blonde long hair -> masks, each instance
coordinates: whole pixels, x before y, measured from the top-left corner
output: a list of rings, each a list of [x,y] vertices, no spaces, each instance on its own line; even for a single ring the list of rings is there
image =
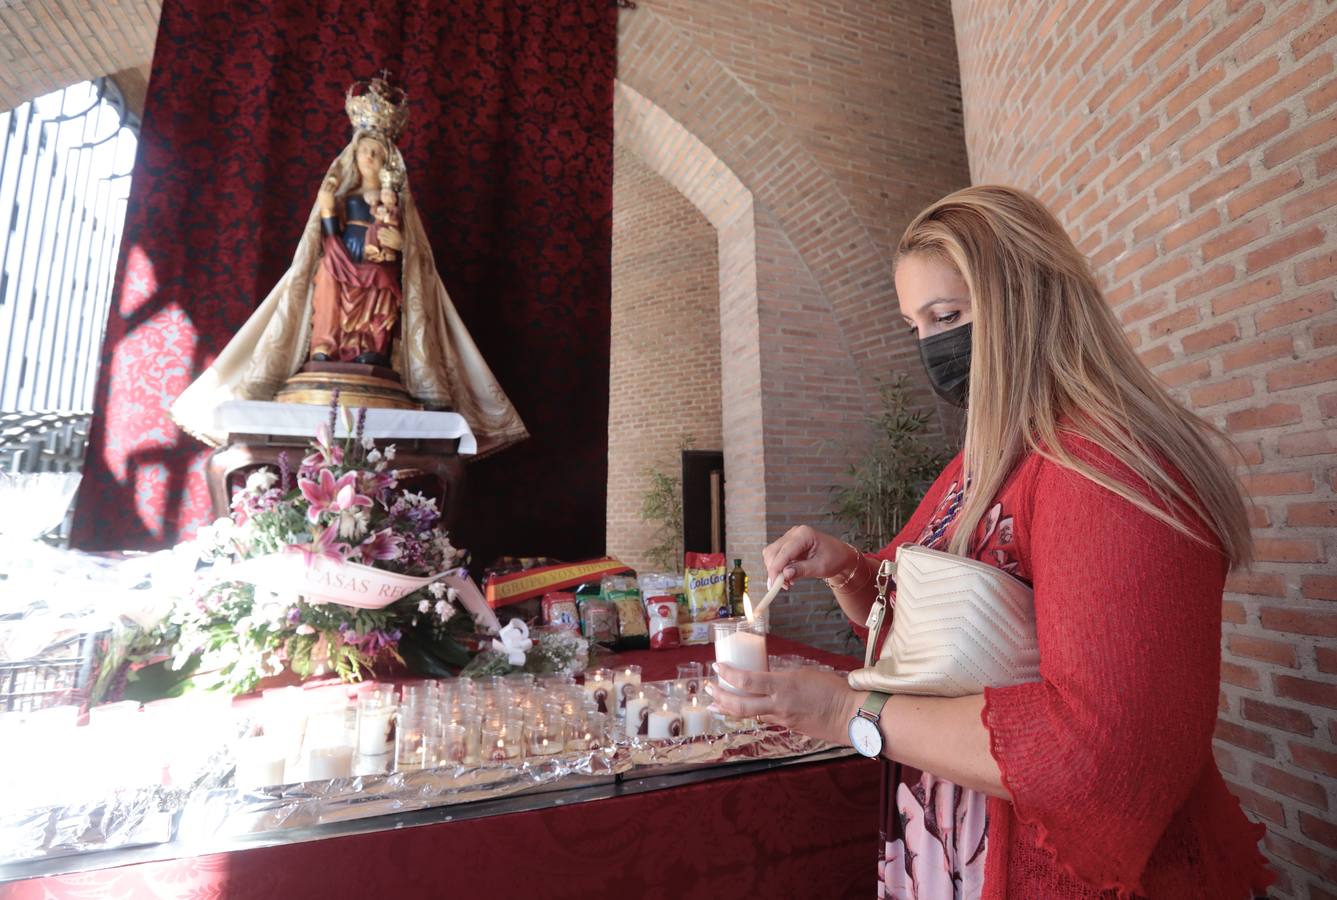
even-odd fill
[[[1087,262],[1054,216],[1035,198],[1015,188],[983,184],[958,191],[932,204],[912,221],[900,241],[897,257],[927,253],[955,267],[969,288],[972,305],[972,354],[963,463],[971,482],[949,550],[964,555],[978,523],[1013,469],[1027,452],[1035,452],[1090,479],[1197,541],[1207,542],[1188,514],[1201,520],[1235,568],[1249,564],[1252,540],[1240,488],[1212,442],[1222,435],[1175,400],[1135,354],[1101,292]],[[1126,484],[1072,454],[1059,439],[1062,432],[1086,438],[1128,466],[1146,488]],[[1182,487],[1168,470],[1177,470],[1189,484]]]

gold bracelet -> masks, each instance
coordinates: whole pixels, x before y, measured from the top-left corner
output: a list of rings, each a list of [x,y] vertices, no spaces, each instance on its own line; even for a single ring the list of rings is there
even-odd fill
[[[846,546],[855,554],[856,559],[848,574],[839,577],[839,581],[833,578],[824,579],[829,587],[834,591],[843,591],[860,571],[865,565],[865,558],[863,554],[850,544],[846,543]]]

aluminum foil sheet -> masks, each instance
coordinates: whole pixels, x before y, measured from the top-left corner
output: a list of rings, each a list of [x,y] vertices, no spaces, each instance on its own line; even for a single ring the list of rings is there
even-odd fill
[[[609,783],[621,778],[660,774],[750,761],[799,757],[829,750],[834,746],[772,725],[720,734],[652,741],[642,737],[620,738],[614,747],[479,767],[448,767],[298,783],[240,792],[231,786],[233,763],[225,753],[213,756],[189,785],[122,790],[91,802],[19,811],[0,809],[0,878],[5,865],[34,859],[175,842],[195,849],[217,847],[231,839],[428,808]]]
[[[624,738],[620,744],[627,750],[636,775],[665,774],[689,769],[768,759],[794,758],[834,749],[836,745],[773,725],[762,725],[755,728],[694,737],[651,740],[641,737]]]
[[[176,836],[183,841],[199,842],[385,815],[411,810],[501,798],[507,796],[607,782],[632,769],[629,754],[613,748],[477,767],[447,767],[301,783],[248,792],[225,789],[193,795],[184,810]]]

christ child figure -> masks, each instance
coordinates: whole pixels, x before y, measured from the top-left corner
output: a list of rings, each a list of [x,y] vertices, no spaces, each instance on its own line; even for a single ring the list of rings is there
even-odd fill
[[[374,262],[394,262],[398,257],[398,253],[402,248],[401,218],[397,192],[384,178],[380,193],[380,202],[373,210],[373,222],[368,230],[363,259]]]

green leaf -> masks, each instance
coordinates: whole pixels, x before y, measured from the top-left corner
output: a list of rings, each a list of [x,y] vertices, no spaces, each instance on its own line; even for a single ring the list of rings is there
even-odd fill
[[[191,690],[194,675],[201,663],[202,655],[196,654],[190,658],[179,671],[170,669],[170,660],[163,660],[140,668],[131,672],[128,676],[123,698],[127,700],[136,700],[143,703],[170,697],[177,697]]]

